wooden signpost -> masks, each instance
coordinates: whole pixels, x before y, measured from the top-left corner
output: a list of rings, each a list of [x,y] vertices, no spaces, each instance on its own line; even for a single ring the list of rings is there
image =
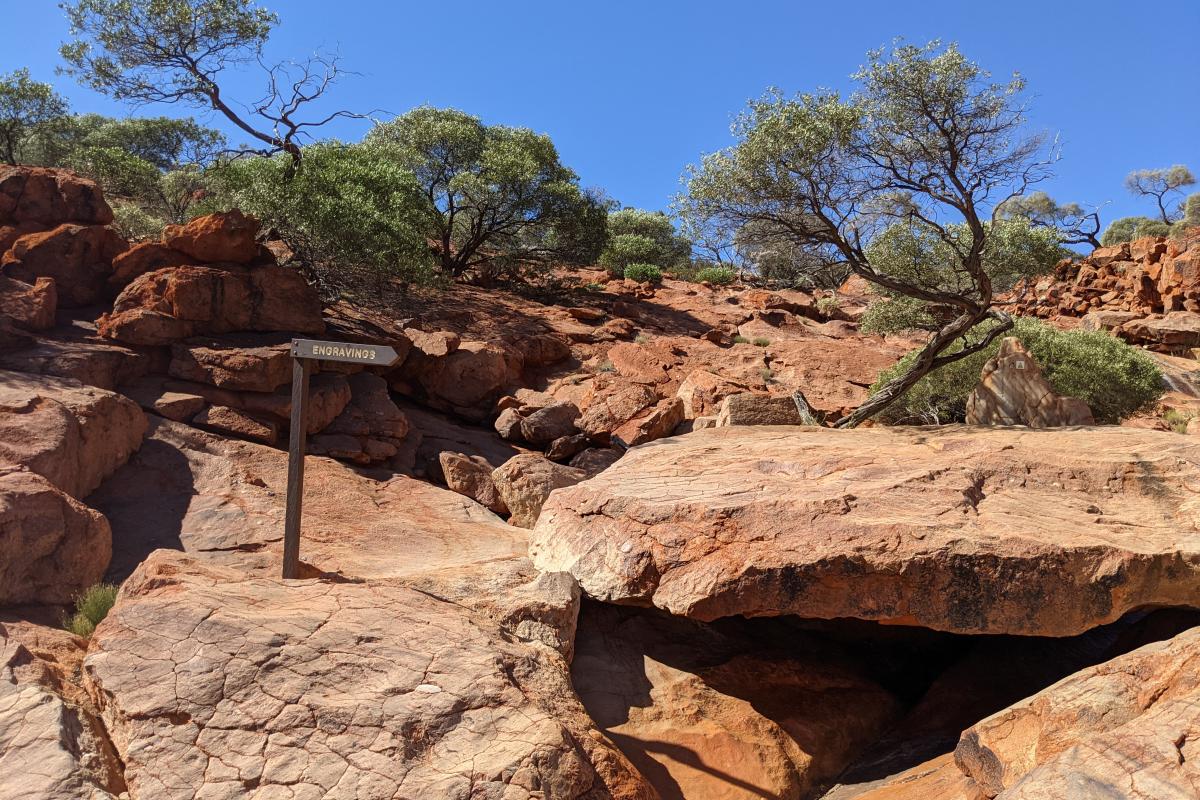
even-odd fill
[[[347,362],[386,367],[395,364],[399,357],[395,350],[389,346],[335,342],[303,339],[292,339],[293,370],[290,423],[288,474],[282,578],[298,578],[300,534],[302,509],[308,397],[310,377],[314,362],[321,361]]]

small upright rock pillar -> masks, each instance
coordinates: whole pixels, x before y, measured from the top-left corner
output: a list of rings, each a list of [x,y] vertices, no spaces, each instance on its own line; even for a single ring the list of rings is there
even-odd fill
[[[1021,425],[1039,428],[1095,424],[1091,410],[1083,400],[1057,395],[1041,372],[1041,368],[1016,337],[1003,338],[998,354],[986,363],[981,373],[980,381],[970,394],[966,408],[966,422],[975,425]]]

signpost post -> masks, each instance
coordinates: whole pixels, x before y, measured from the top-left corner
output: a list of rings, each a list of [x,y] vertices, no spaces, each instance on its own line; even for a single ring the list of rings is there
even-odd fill
[[[292,339],[293,372],[290,421],[289,452],[282,576],[286,579],[298,577],[300,534],[303,496],[304,462],[307,434],[307,406],[310,378],[314,361],[347,362],[386,367],[395,364],[399,357],[395,350],[389,346],[347,343],[302,339]]]

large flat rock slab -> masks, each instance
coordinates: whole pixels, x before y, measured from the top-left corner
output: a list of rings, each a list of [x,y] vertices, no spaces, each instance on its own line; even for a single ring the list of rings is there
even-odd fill
[[[284,581],[213,564],[210,558],[158,550],[125,582],[116,606],[94,634],[85,663],[85,679],[121,757],[131,797],[161,800],[195,797],[296,800],[458,798],[485,800],[601,800],[654,800],[654,794],[616,749],[597,732],[571,691],[565,662],[555,650],[502,637],[487,621],[477,621],[457,603],[390,582]]]
[[[1068,636],[1114,620],[1143,605],[1200,606],[1200,447],[1186,436],[1116,427],[1044,431],[953,426],[940,428],[876,428],[852,430],[788,427],[753,427],[704,430],[636,448],[596,478],[552,493],[532,534],[531,555],[540,569],[570,571],[590,596],[610,602],[653,606],[705,621],[733,615],[863,619],[959,632]]]

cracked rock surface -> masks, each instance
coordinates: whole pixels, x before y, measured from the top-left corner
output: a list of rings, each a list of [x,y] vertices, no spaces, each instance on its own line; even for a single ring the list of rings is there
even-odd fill
[[[95,634],[85,663],[85,678],[125,764],[125,779],[134,798],[499,798],[652,798],[616,750],[603,742],[570,692],[564,661],[551,649],[510,642],[462,613],[458,606],[405,586],[262,578],[178,552],[157,551],[125,583],[117,605]]]
[[[1068,636],[1117,619],[1130,609],[1154,605],[1197,606],[1200,565],[1200,448],[1184,436],[1120,427],[1059,430],[949,426],[940,428],[878,428],[847,430],[783,427],[717,428],[635,447],[610,469],[581,484],[557,490],[548,499],[531,537],[531,555],[540,570],[572,572],[588,595],[609,602],[652,606],[705,621],[733,615],[866,619],[956,632]]]

